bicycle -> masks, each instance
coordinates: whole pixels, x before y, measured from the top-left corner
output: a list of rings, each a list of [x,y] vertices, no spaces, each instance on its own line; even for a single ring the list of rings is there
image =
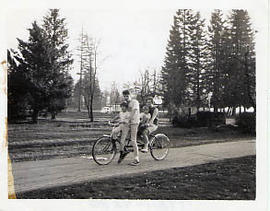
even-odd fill
[[[97,164],[102,165],[107,165],[111,163],[115,157],[118,152],[119,154],[119,149],[117,148],[117,144],[120,144],[120,140],[121,136],[120,135],[115,139],[114,139],[109,135],[104,135],[102,136],[96,140],[92,148],[92,155],[93,159]],[[167,156],[169,152],[170,142],[169,138],[164,134],[162,133],[159,133],[155,134],[150,134],[149,137],[149,149],[150,153],[154,160],[159,161],[164,160]],[[124,148],[126,152],[133,152],[133,148],[130,144],[130,137],[126,139],[126,144]],[[137,144],[140,151],[144,147],[144,143],[139,135],[137,139]]]

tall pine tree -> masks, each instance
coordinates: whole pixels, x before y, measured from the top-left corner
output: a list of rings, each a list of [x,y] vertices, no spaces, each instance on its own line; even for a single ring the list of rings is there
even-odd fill
[[[191,15],[191,10],[182,9],[177,11],[175,16],[172,28],[170,31],[169,41],[166,50],[166,54],[164,62],[164,66],[162,68],[162,83],[164,91],[164,97],[165,105],[169,106],[171,104],[179,108],[184,105],[188,104],[190,98],[189,97],[187,88],[188,86],[187,74],[189,70],[188,69],[189,50],[190,46],[188,25],[189,26],[192,14]]]
[[[189,16],[192,18],[189,25],[189,30],[190,42],[188,70],[187,77],[188,75],[188,87],[190,103],[190,106],[195,106],[198,111],[200,107],[203,106],[204,99],[206,98],[205,89],[206,91],[205,84],[205,78],[206,58],[207,54],[206,43],[207,42],[206,37],[204,19],[202,19],[198,11],[195,15]]]
[[[226,40],[228,39],[228,35],[225,24],[226,24],[225,20],[223,19],[223,15],[221,10],[215,10],[211,15],[210,24],[208,27],[208,33],[209,37],[208,46],[207,44],[209,54],[208,58],[208,64],[206,69],[207,81],[206,80],[207,88],[207,92],[211,94],[211,100],[210,102],[214,109],[214,112],[218,112],[218,108],[224,108],[225,106],[224,98],[224,94],[226,94],[225,87],[225,81],[226,57],[228,56],[228,52],[225,51],[228,50]]]
[[[255,92],[255,54],[254,31],[251,27],[250,18],[246,10],[233,10],[229,17],[229,37],[227,46],[230,51],[228,58],[228,68],[226,72],[228,76],[226,91],[228,91],[226,97],[227,97],[226,101],[229,101],[233,107],[242,107],[246,108],[253,107],[256,111]]]
[[[27,42],[18,39],[19,44],[18,48],[20,53],[15,58],[19,64],[19,69],[24,75],[24,84],[26,85],[25,90],[27,90],[27,94],[29,95],[29,104],[32,110],[32,118],[33,122],[37,122],[38,112],[48,107],[50,99],[50,90],[53,89],[53,82],[55,79],[55,75],[51,71],[53,67],[51,60],[51,54],[53,54],[54,50],[46,38],[45,38],[43,29],[34,22],[29,30],[30,36]]]
[[[72,87],[73,81],[68,71],[70,66],[74,62],[68,49],[69,45],[67,42],[68,36],[68,30],[66,29],[65,18],[60,18],[59,11],[58,9],[50,9],[48,13],[44,18],[43,22],[43,26],[45,37],[48,41],[53,49],[54,49],[50,56],[51,56],[51,60],[50,60],[52,68],[52,72],[55,76],[53,81],[53,85],[50,91],[50,100],[48,109],[51,113],[53,120],[57,112],[65,107],[65,99],[71,97]]]
[[[35,21],[29,31],[29,36],[28,41],[24,41],[18,38],[18,52],[14,54],[14,57],[9,59],[11,69],[10,67],[9,82],[8,87],[10,90],[17,90],[13,82],[16,75],[22,75],[20,83],[23,85],[25,91],[24,95],[30,110],[32,110],[32,121],[37,122],[39,111],[45,109],[52,112],[52,116],[54,119],[56,112],[64,108],[65,103],[65,99],[71,95],[72,85],[73,81],[68,72],[68,68],[72,61],[70,55],[67,51],[68,45],[65,43],[67,34],[67,30],[64,30],[64,20],[59,18],[58,14],[58,10],[50,10],[50,14],[44,18],[44,24],[41,28]],[[15,92],[18,92],[14,91],[10,96],[17,96]],[[11,59],[15,60],[17,65],[15,66]]]

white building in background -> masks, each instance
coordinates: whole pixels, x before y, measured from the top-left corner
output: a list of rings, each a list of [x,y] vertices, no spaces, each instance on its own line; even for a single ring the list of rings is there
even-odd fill
[[[110,107],[108,106],[106,106],[101,109],[101,113],[110,113]]]
[[[107,113],[120,112],[121,109],[120,104],[115,104],[117,105],[109,105],[102,108],[101,111],[103,113]]]

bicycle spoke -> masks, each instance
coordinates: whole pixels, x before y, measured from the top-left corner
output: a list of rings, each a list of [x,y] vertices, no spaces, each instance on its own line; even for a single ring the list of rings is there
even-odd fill
[[[99,139],[95,142],[95,143],[92,150],[92,153],[94,161],[100,165],[106,165],[110,163],[113,159],[115,157],[116,151],[117,150],[115,145],[113,143],[109,137],[103,137]]]
[[[152,142],[150,144],[150,150],[152,157],[156,160],[163,160],[167,155],[169,150],[169,146],[170,142],[168,137],[166,135],[162,134],[156,134],[152,140]]]

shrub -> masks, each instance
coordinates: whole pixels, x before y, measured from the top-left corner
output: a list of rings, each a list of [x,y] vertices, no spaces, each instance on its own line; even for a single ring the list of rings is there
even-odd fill
[[[219,125],[225,125],[226,123],[226,118],[224,113],[220,112],[215,113],[207,111],[208,112],[197,112],[196,115],[190,115],[192,116],[184,115],[180,115],[179,113],[175,113],[173,119],[172,117],[172,122],[173,126],[178,127],[188,128],[193,127],[211,127]]]
[[[252,134],[252,135],[256,134],[256,113],[252,113],[244,112],[246,113],[239,114],[236,119],[236,125],[238,125],[239,129],[244,133]]]
[[[31,116],[31,110],[26,101],[22,100],[20,101],[22,102],[15,103],[11,102],[13,103],[8,102],[8,122],[10,123],[14,123],[18,121],[25,120],[27,119],[27,117]]]
[[[205,126],[210,127],[219,125],[226,124],[226,118],[224,113],[220,112],[215,112],[217,113],[207,111],[205,112],[197,112],[197,122],[198,126],[202,126],[201,127]]]
[[[188,118],[188,116],[183,116],[177,115],[173,117],[172,122],[173,126],[175,127],[190,128],[193,126],[194,126],[194,124],[196,120],[193,119],[195,118]]]

